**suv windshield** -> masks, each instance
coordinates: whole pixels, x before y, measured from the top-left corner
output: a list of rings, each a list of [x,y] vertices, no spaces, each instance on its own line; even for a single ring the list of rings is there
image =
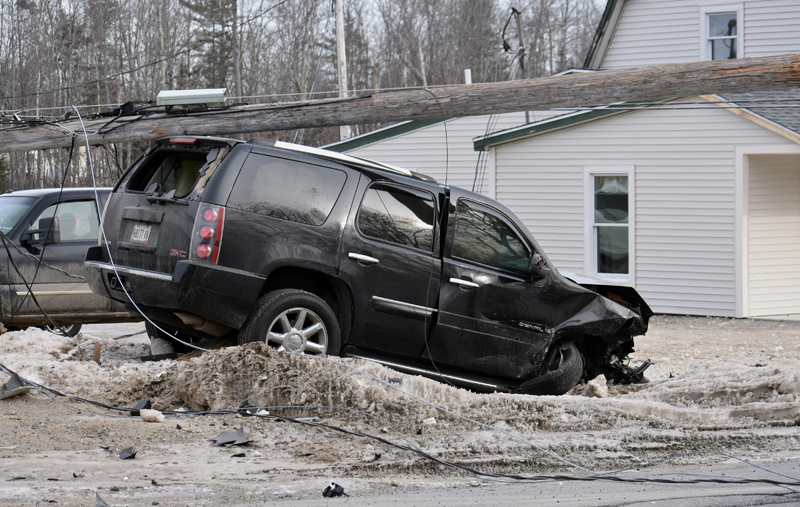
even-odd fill
[[[6,197],[0,197],[0,230],[3,234],[10,232],[36,200],[34,197],[11,196]]]

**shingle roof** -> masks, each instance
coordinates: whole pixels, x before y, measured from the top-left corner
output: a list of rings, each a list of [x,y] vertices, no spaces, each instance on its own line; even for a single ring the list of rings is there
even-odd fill
[[[758,115],[784,128],[800,135],[800,88],[795,90],[758,92],[735,94],[729,94],[722,96],[724,100]]]

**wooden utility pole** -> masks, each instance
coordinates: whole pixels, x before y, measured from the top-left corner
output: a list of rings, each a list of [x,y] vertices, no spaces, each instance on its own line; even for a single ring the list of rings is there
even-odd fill
[[[335,5],[335,17],[337,50],[337,63],[339,90],[339,97],[344,99],[348,97],[347,77],[346,56],[345,35],[343,13],[343,4],[344,0],[336,0]],[[340,139],[346,139],[351,136],[350,125],[342,125],[340,128]]]
[[[238,0],[234,0],[232,7],[233,20],[232,29],[232,54],[235,85],[235,92],[236,96],[240,101],[243,94],[242,88],[241,77],[240,52],[240,46],[238,28]]]
[[[493,83],[367,95],[345,99],[331,99],[270,105],[266,104],[235,107],[225,110],[176,115],[163,113],[144,117],[105,118],[85,122],[90,144],[97,145],[116,142],[151,140],[167,136],[194,135],[226,135],[251,132],[412,120],[439,119],[530,110],[602,105],[611,103],[772,90],[800,89],[800,54],[756,58],[696,62],[614,70]],[[72,135],[82,135],[81,123],[73,121],[54,125],[0,129],[0,152],[35,150],[70,146]]]

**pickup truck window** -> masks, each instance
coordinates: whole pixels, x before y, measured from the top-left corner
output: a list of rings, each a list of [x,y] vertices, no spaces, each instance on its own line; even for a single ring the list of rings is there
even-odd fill
[[[0,229],[4,234],[10,232],[37,199],[31,197],[9,196],[4,196],[0,198]]]
[[[346,173],[340,170],[257,154],[250,154],[246,160],[235,183],[228,201],[228,206],[245,211],[252,212],[276,218],[311,225],[322,225],[330,214],[344,186],[347,177]]]
[[[377,185],[368,189],[361,204],[358,216],[358,229],[365,236],[395,244],[412,247],[430,252],[432,249],[435,212],[433,196],[425,192],[413,192],[408,189],[384,185]]]
[[[51,205],[42,212],[32,225],[32,229],[38,229],[40,219],[53,217],[58,205],[57,216],[59,218],[60,238],[61,242],[80,241],[96,241],[99,233],[99,222],[94,200],[79,201],[63,202],[57,205]]]
[[[531,255],[530,250],[511,225],[502,217],[488,208],[463,199],[458,202],[457,209],[455,234],[451,257],[480,264],[494,268],[522,273],[526,273]]]

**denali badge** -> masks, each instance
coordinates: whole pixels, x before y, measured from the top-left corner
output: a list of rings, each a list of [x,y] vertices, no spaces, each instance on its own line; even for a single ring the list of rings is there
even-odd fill
[[[517,324],[521,327],[532,330],[539,333],[544,333],[544,328],[541,327],[541,326],[525,322],[520,322]]]

